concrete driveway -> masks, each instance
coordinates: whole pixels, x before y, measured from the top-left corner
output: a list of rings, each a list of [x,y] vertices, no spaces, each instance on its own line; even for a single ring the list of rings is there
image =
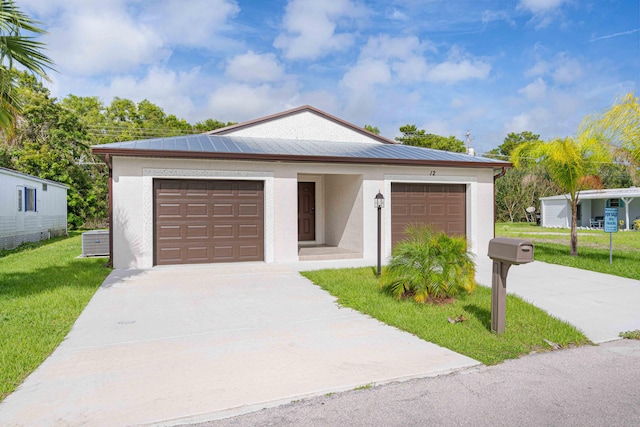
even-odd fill
[[[640,281],[626,278],[535,261],[533,263],[510,267],[507,280],[507,291],[520,296],[558,318],[566,321],[577,327],[594,343],[599,343],[619,339],[619,332],[640,329]],[[491,287],[492,273],[492,261],[484,255],[477,260],[477,282]]]
[[[0,425],[104,425],[173,424],[202,421],[240,414],[306,397],[347,390],[367,385],[437,375],[477,365],[476,361],[419,339],[348,309],[338,307],[331,296],[285,266],[257,264],[156,268],[146,271],[114,271],[98,291],[59,348],[11,395],[0,406]]]

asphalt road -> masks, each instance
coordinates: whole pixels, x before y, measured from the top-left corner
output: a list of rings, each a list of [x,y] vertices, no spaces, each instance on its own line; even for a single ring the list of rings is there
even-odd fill
[[[598,345],[530,355],[495,366],[475,368],[440,377],[415,380],[309,399],[232,418],[198,424],[197,427],[233,426],[450,426],[640,426],[640,340],[618,340]]]

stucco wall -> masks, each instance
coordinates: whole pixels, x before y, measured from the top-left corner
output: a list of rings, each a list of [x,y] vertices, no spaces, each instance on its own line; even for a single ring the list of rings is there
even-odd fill
[[[380,142],[364,134],[348,128],[343,125],[333,122],[314,113],[309,111],[303,111],[298,113],[271,121],[260,123],[244,128],[237,129],[227,133],[227,135],[232,135],[263,138],[276,138],[302,140],[314,140],[331,141],[380,143]]]
[[[230,161],[138,158],[116,157],[113,161],[114,229],[114,267],[119,268],[150,268],[153,262],[153,178],[228,179],[257,179],[265,182],[265,262],[294,262],[298,261],[297,220],[297,183],[312,176],[319,177],[323,206],[315,205],[322,210],[325,242],[362,252],[364,259],[375,265],[377,249],[377,212],[372,203],[379,189],[386,198],[386,206],[383,210],[383,242],[384,258],[389,257],[391,250],[390,222],[391,182],[421,182],[466,184],[467,188],[467,236],[472,252],[485,254],[488,243],[493,236],[493,169],[404,167],[398,166]]]
[[[340,247],[362,253],[364,228],[363,223],[362,175],[325,175],[325,185],[326,209],[330,219],[326,226],[325,240],[327,245]]]

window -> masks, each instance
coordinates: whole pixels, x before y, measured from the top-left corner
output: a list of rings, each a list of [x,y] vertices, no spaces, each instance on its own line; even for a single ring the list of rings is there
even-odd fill
[[[36,210],[36,190],[32,188],[25,187],[25,211],[31,211],[35,212]]]
[[[43,183],[42,186],[42,191],[47,191],[48,187],[46,183]]]
[[[23,192],[22,188],[20,188],[17,190],[18,202],[18,211],[21,212],[23,211]]]

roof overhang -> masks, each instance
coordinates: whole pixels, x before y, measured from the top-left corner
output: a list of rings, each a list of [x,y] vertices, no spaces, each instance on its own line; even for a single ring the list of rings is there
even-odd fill
[[[507,162],[497,165],[493,162],[477,161],[469,161],[459,162],[448,160],[434,160],[412,159],[355,157],[295,155],[279,154],[268,154],[228,153],[216,152],[196,153],[184,151],[119,149],[94,146],[92,150],[94,154],[103,155],[134,157],[167,158],[198,159],[232,160],[243,161],[301,162],[308,163],[331,163],[354,164],[398,165],[415,166],[435,166],[481,168],[509,168],[513,165]]]

